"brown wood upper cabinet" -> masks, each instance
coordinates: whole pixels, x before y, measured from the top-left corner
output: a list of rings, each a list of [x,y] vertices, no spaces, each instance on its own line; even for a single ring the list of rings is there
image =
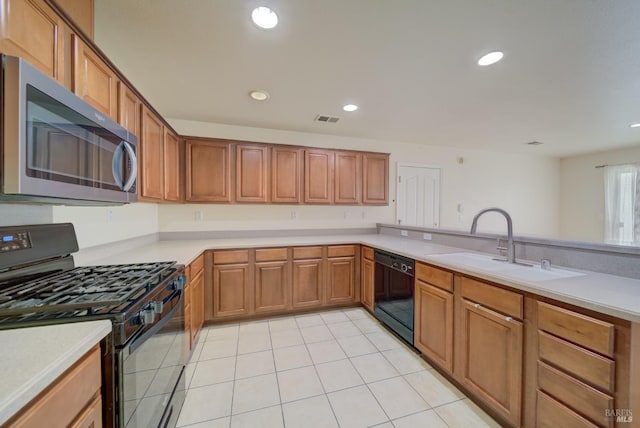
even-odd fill
[[[140,100],[137,96],[124,82],[120,81],[118,84],[118,123],[138,137],[141,137],[141,108],[142,104]]]
[[[2,0],[0,4],[0,52],[10,55],[21,57],[47,75],[68,87],[68,82],[66,81],[67,69],[65,46],[65,35],[71,31],[63,21],[61,17],[43,0]]]
[[[80,97],[100,111],[114,120],[118,121],[118,78],[115,72],[84,42],[76,35],[72,34],[73,56],[72,90]]]
[[[142,110],[142,130],[138,148],[139,158],[139,195],[141,200],[162,200],[164,196],[164,136],[165,132],[163,122],[151,111],[145,105]]]
[[[331,204],[333,201],[333,173],[335,157],[333,150],[309,149],[305,149],[304,172],[304,202],[310,204]]]
[[[362,170],[362,154],[357,152],[349,152],[335,151],[335,158],[334,185],[334,203],[339,204],[358,204],[361,202]]]
[[[165,127],[164,142],[164,195],[163,199],[166,201],[180,201],[182,197],[180,175],[181,177],[180,146],[180,138],[170,130]]]
[[[56,2],[82,32],[88,37],[93,40],[94,36],[94,0],[56,0]]]
[[[231,162],[235,145],[233,142],[224,140],[213,140],[187,139],[185,144],[186,178],[186,200],[192,202],[232,202],[232,185]]]
[[[363,162],[362,199],[362,204],[375,205],[388,205],[389,167],[389,155],[378,153],[362,153]]]
[[[271,151],[271,202],[276,203],[284,203],[297,204],[302,201],[302,191],[301,187],[303,163],[302,164],[303,153],[302,149],[294,147],[278,146],[272,146]]]
[[[265,145],[247,144],[236,144],[236,191],[235,200],[238,202],[244,202],[263,203],[268,202],[268,171],[269,162],[268,155],[268,147]]]

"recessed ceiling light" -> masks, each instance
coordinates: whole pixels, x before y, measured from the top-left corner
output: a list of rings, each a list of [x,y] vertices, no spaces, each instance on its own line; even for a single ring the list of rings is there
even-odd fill
[[[267,100],[270,96],[268,92],[261,90],[254,90],[250,92],[249,91],[249,96],[253,99],[257,101],[263,101]]]
[[[261,6],[262,7],[257,7],[252,11],[251,16],[254,23],[258,26],[265,29],[271,29],[275,27],[278,23],[278,16],[274,11],[267,7]]]
[[[632,128],[636,128],[640,127],[640,123],[633,123],[635,124],[631,124],[630,127]]]
[[[478,61],[478,65],[482,66],[486,66],[491,65],[496,63],[502,59],[504,55],[503,52],[499,51],[495,51],[486,54],[479,59]]]
[[[343,106],[343,110],[348,112],[352,112],[357,110],[358,108],[358,106],[354,104],[347,104]]]

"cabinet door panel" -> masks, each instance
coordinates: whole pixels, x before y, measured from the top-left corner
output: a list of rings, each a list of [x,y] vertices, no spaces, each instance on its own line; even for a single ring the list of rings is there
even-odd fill
[[[463,384],[516,426],[520,424],[521,411],[523,330],[522,323],[463,299],[461,306],[461,317],[458,333],[461,337],[462,349],[459,350],[461,361],[457,375]]]
[[[374,311],[374,289],[375,267],[374,261],[365,258],[364,253],[364,247],[361,265],[361,298],[362,302],[370,311]]]
[[[165,129],[164,142],[164,200],[173,201],[180,201],[181,197],[180,164],[180,141],[177,135],[173,134],[169,129]]]
[[[328,276],[326,297],[328,303],[340,303],[354,301],[355,297],[355,257],[342,257],[338,258],[332,258],[328,259]]]
[[[214,310],[214,317],[219,317],[243,315],[247,315],[251,313],[250,297],[248,291],[248,289],[251,284],[249,276],[249,264],[238,264],[236,265],[226,265],[214,266],[213,271],[214,300],[213,304]]]
[[[305,189],[304,202],[311,204],[331,204],[333,201],[333,180],[334,158],[334,152],[326,150],[305,150],[305,183],[304,181]]]
[[[162,200],[164,193],[164,127],[161,121],[150,110],[143,106],[142,123],[142,134],[139,144],[139,152],[140,156],[139,163],[140,175],[140,196],[145,199],[149,199]]]
[[[197,140],[186,140],[186,200],[196,202],[230,202],[232,197],[231,154],[234,145],[229,142],[220,142]]]
[[[44,0],[5,0],[0,3],[0,15],[2,30],[0,42],[0,51],[6,54],[21,57],[47,75],[55,79],[61,84],[65,84],[64,55],[64,34],[68,30],[62,20]]]
[[[276,203],[288,203],[297,204],[301,202],[302,162],[302,153],[301,149],[280,147],[272,147],[271,166],[271,202]]]
[[[132,90],[128,88],[126,84],[122,82],[118,82],[118,123],[138,137],[140,137],[141,125],[141,101]]]
[[[267,187],[268,183],[268,147],[261,145],[252,145],[238,144],[236,147],[236,202],[268,202],[268,196]]]
[[[335,152],[334,197],[335,204],[359,204],[361,200],[362,173],[361,171],[362,159],[362,154],[355,152]]]
[[[312,259],[308,260],[293,260],[293,307],[298,308],[320,306],[323,300],[322,291],[323,278],[322,269],[323,264],[321,259]]]
[[[389,155],[385,154],[369,153],[363,153],[363,185],[362,200],[363,204],[380,205],[388,205],[389,168],[388,166],[389,160]]]
[[[453,339],[453,295],[429,284],[418,280],[416,284],[415,307],[415,332],[414,339],[416,348],[448,371],[452,373]]]
[[[117,103],[118,85],[118,79],[114,71],[88,46],[77,35],[72,35],[74,56],[73,63],[73,91],[81,98],[106,115],[114,120],[118,120],[118,107]]]
[[[289,265],[289,261],[279,261],[277,262],[264,262],[256,263],[255,272],[256,277],[255,282],[255,304],[256,312],[263,312],[290,309],[290,294]]]
[[[191,305],[191,343],[194,343],[204,323],[204,272],[202,271],[196,274],[191,282],[191,291],[190,295]]]

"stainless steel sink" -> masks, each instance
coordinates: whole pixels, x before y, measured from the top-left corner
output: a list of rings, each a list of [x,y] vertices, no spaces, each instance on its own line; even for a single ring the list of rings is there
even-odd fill
[[[506,278],[526,281],[531,282],[539,282],[558,279],[584,276],[584,273],[557,268],[543,269],[539,266],[524,265],[507,263],[503,261],[497,260],[492,256],[481,254],[460,252],[462,253],[451,253],[445,254],[429,255],[428,258],[464,268],[471,268],[490,273]]]

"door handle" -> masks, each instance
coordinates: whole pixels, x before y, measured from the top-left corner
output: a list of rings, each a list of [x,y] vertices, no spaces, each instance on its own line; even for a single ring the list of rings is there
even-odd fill
[[[122,156],[120,152],[123,150],[124,141],[122,141],[116,148],[113,154],[112,167],[112,173],[115,181],[117,185],[120,189],[123,189],[123,179],[121,167],[122,161]]]
[[[132,163],[130,175],[127,181],[122,188],[125,191],[129,191],[134,184],[137,178],[138,169],[137,164],[137,157],[135,151],[131,145],[127,142],[122,141],[122,144],[124,144],[124,148],[129,155],[130,159]]]

